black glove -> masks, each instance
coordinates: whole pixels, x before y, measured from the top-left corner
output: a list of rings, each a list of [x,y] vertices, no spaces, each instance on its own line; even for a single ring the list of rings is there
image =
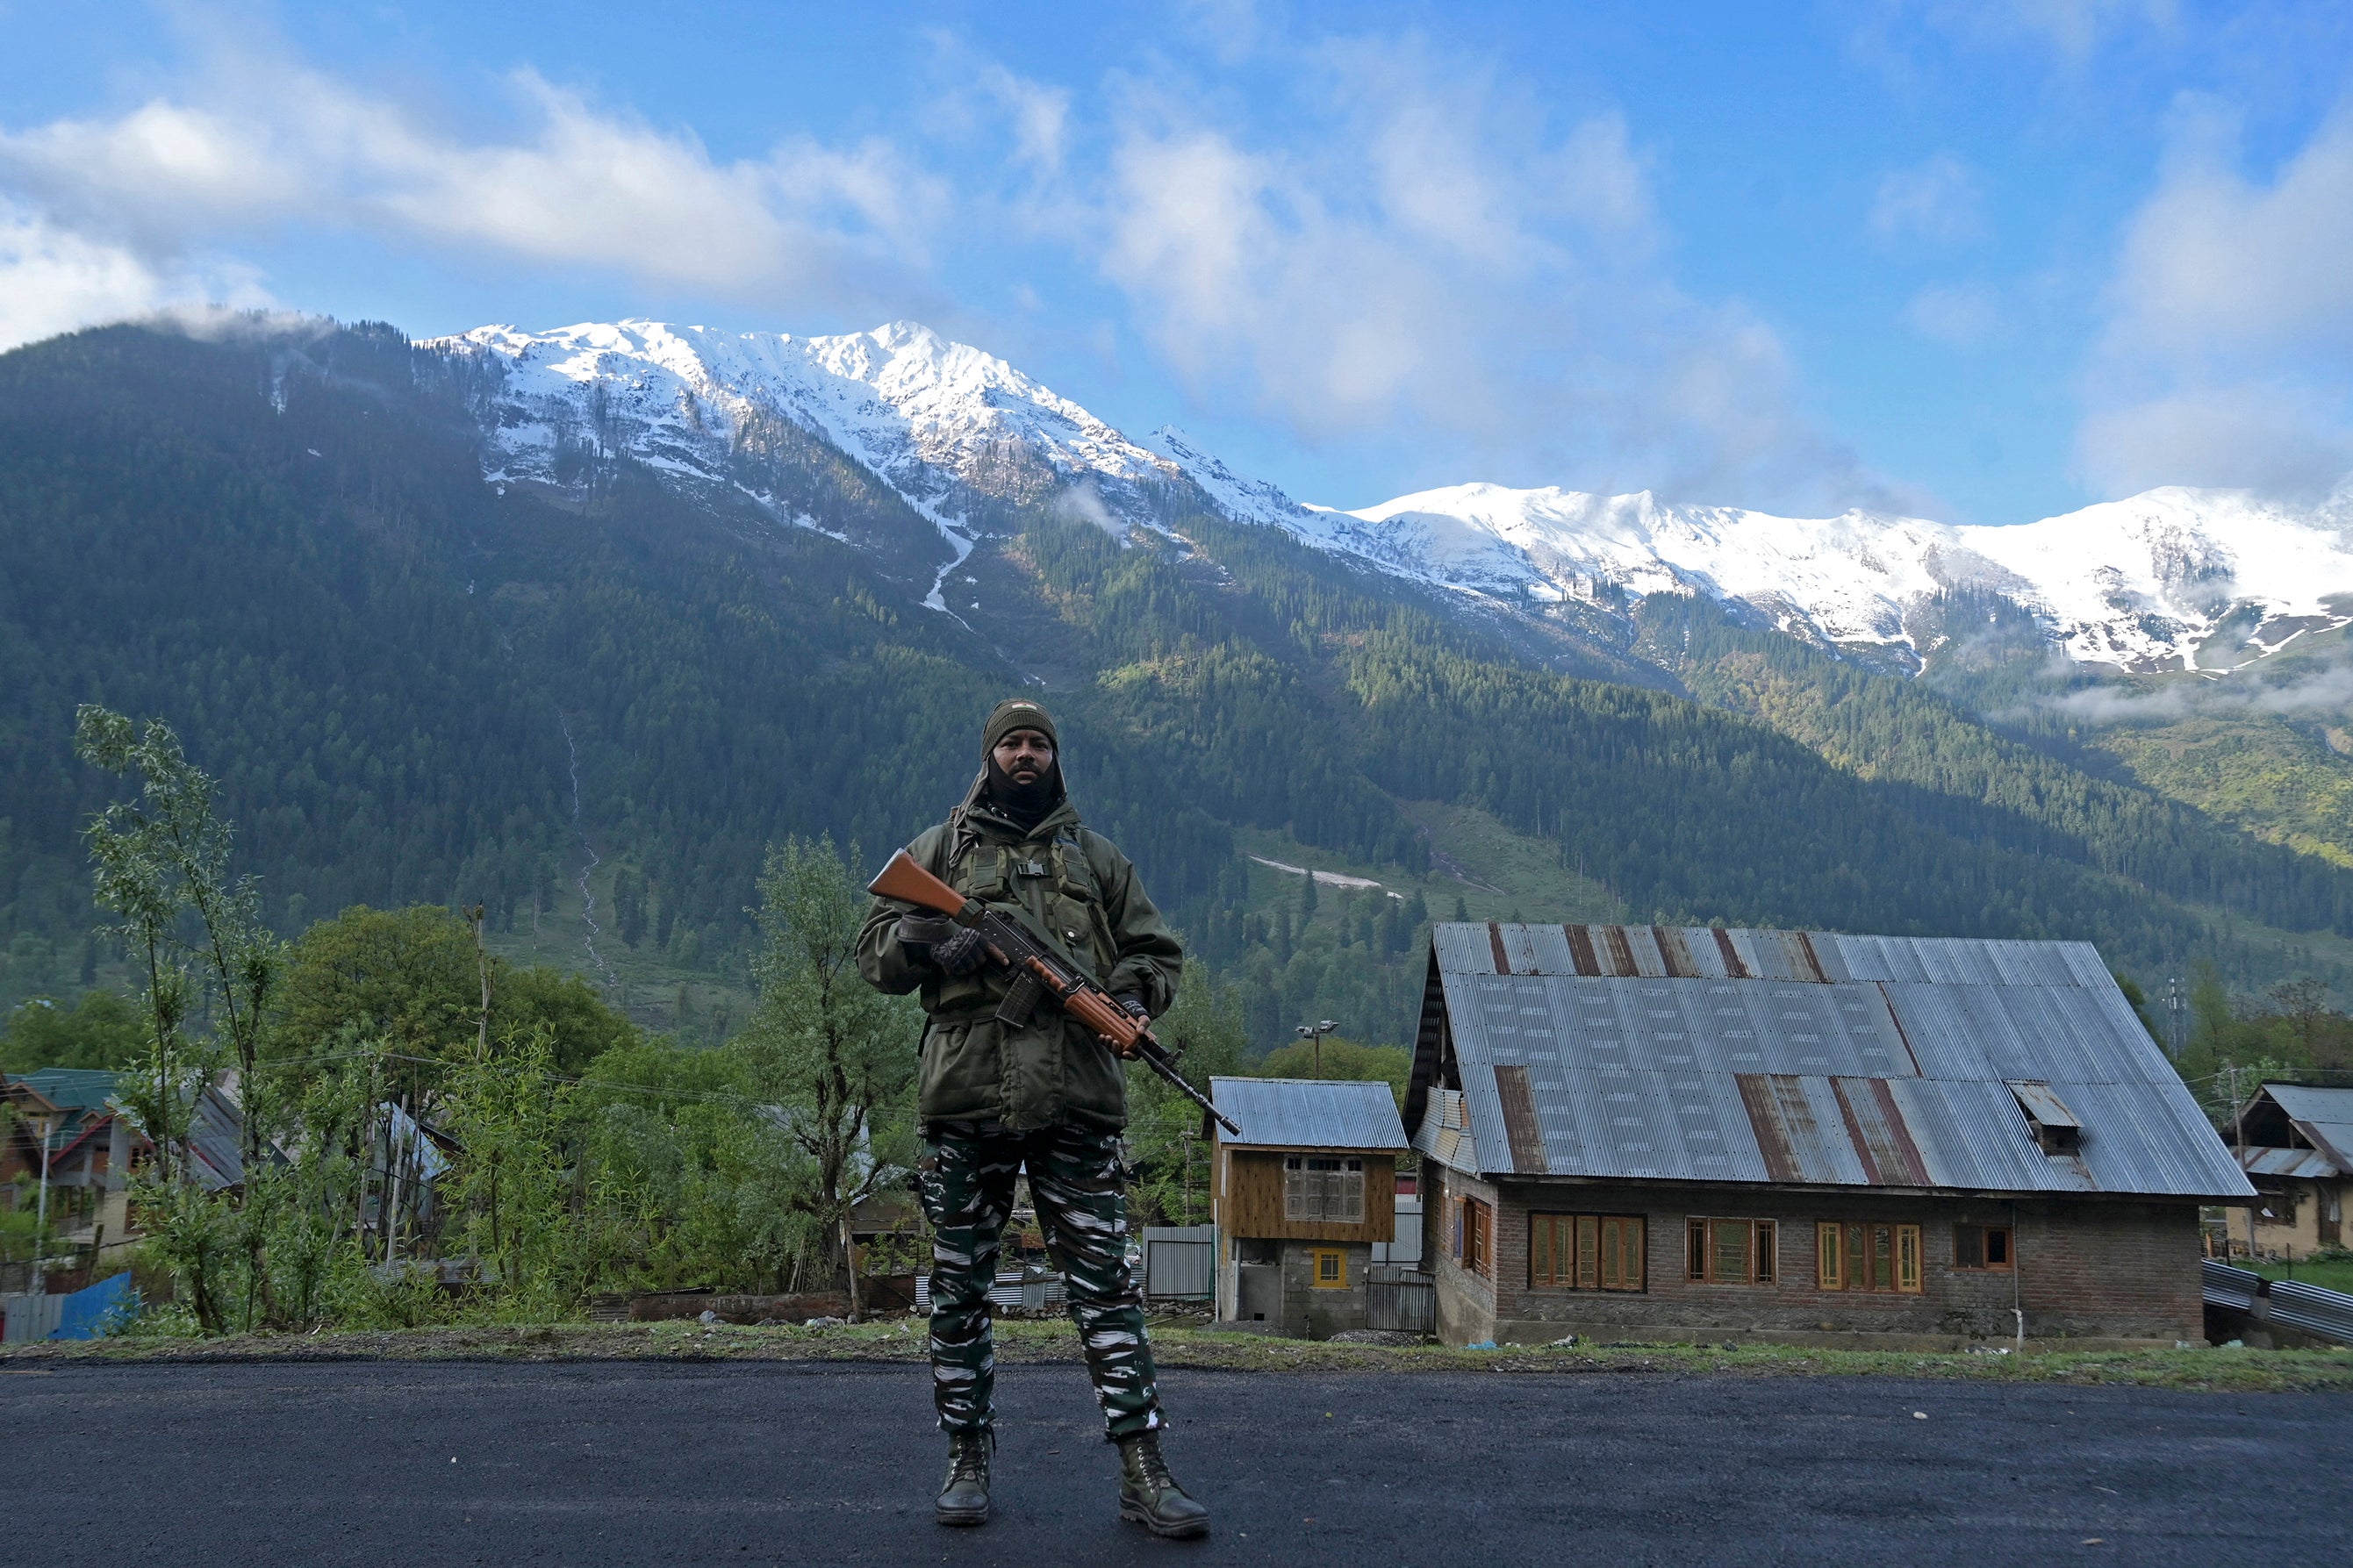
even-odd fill
[[[900,944],[920,961],[927,961],[951,978],[961,978],[976,971],[986,961],[985,944],[977,932],[943,918],[912,913],[901,916],[895,932]]]
[[[963,978],[979,970],[987,961],[986,945],[978,931],[959,926],[949,939],[935,945],[932,952],[933,962],[950,978]]]

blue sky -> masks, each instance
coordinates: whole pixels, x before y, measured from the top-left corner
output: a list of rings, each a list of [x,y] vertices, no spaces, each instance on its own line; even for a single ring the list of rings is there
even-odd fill
[[[1843,0],[1810,5],[43,5],[0,1],[0,343],[199,300],[389,320],[421,336],[500,321],[534,328],[628,315],[821,333],[912,317],[994,351],[1124,427],[1179,424],[1240,469],[1346,507],[1461,479],[1628,490],[1789,511],[1891,505],[1957,521],[2017,522],[2162,483],[2245,485],[2311,498],[2353,469],[2353,6],[2210,6],[2162,0]]]

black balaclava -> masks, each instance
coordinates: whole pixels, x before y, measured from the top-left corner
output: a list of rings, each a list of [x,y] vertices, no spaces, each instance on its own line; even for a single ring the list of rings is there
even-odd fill
[[[991,806],[1025,832],[1034,828],[1062,799],[1065,792],[1060,762],[1059,737],[1054,723],[1043,708],[1022,698],[1001,701],[992,712],[984,730],[985,796]],[[994,745],[1008,733],[1019,729],[1037,730],[1055,744],[1055,760],[1046,772],[1027,787],[1018,784],[997,765],[993,754]]]

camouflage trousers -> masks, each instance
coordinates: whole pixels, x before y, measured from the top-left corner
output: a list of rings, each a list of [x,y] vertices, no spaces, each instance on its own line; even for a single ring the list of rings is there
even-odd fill
[[[992,1123],[950,1122],[930,1128],[919,1168],[922,1198],[934,1236],[929,1344],[939,1425],[949,1433],[987,1430],[994,1422],[993,1316],[987,1292],[996,1280],[1001,1233],[1012,1207],[1017,1173],[1025,1170],[1049,1252],[1066,1281],[1066,1298],[1112,1439],[1163,1426],[1140,1294],[1125,1255],[1124,1186],[1114,1134],[1070,1124],[1013,1133]]]

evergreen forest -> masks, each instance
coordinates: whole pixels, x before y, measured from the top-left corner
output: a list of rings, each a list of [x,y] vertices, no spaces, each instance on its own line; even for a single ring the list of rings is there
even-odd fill
[[[290,942],[345,910],[481,909],[484,941],[519,973],[575,973],[636,1026],[716,1046],[751,1016],[757,877],[769,845],[827,838],[872,866],[955,803],[976,769],[978,722],[997,697],[1026,689],[1056,709],[1079,808],[1128,852],[1258,1053],[1324,1016],[1368,1045],[1409,1039],[1428,922],[1450,918],[1648,921],[2087,940],[2149,992],[2200,973],[2242,997],[2295,981],[2353,991],[2353,869],[2145,784],[2111,755],[2047,726],[1989,724],[1949,689],[1802,643],[1700,601],[1647,600],[1620,626],[1482,615],[1227,518],[1183,484],[1153,497],[1158,526],[1121,536],[1017,493],[977,501],[983,541],[929,611],[937,534],[892,491],[816,436],[766,431],[757,460],[818,529],[680,492],[612,445],[588,445],[563,489],[486,483],[467,374],[390,326],[254,327],[206,338],[129,325],[88,331],[0,354],[0,1009],[128,986],[122,943],[100,935],[81,833],[113,785],[73,751],[81,704],[167,721],[215,778],[265,926]]]

